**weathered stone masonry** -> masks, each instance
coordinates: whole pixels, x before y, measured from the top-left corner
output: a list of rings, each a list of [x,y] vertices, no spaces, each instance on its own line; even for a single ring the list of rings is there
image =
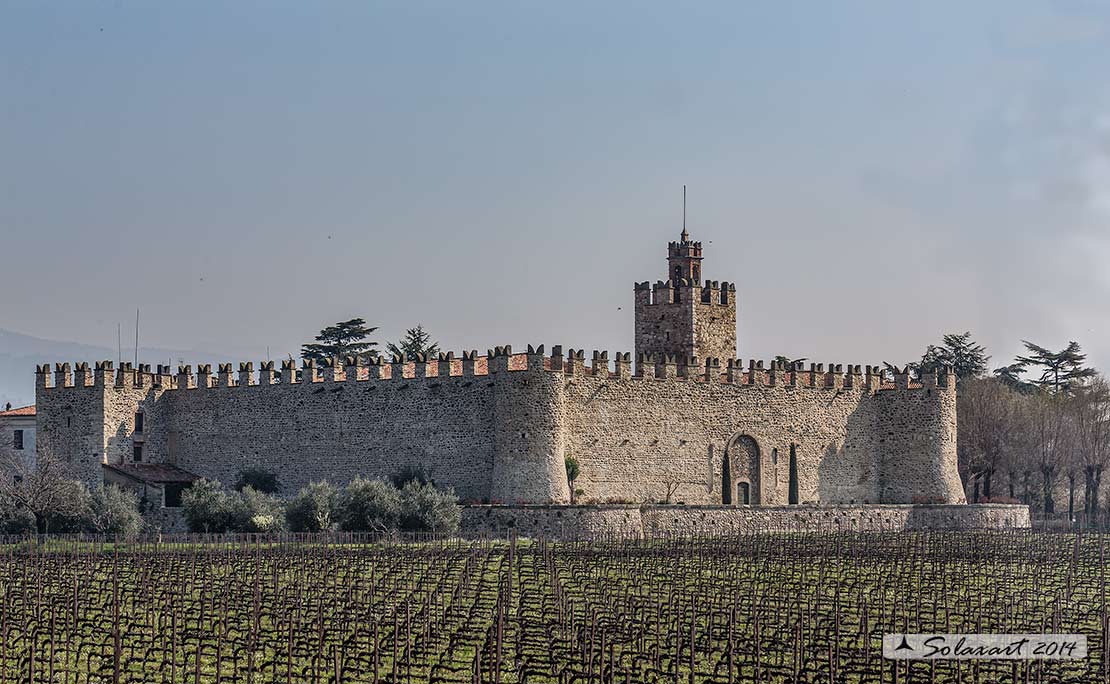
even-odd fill
[[[1031,528],[1029,506],[991,504],[971,505],[868,505],[727,507],[703,505],[698,506],[622,505],[589,505],[467,506],[462,511],[462,535],[473,537],[508,537],[512,535],[570,540],[611,537],[634,538],[693,535],[714,536],[771,532],[826,531],[837,532],[886,532],[924,530],[979,531]]]
[[[736,286],[701,280],[701,246],[684,234],[668,248],[668,281],[636,284],[636,354],[594,352],[589,360],[581,350],[530,348],[522,354],[500,346],[481,358],[474,352],[428,359],[338,359],[320,366],[306,362],[299,375],[291,362],[209,367],[114,367],[112,363],[40,366],[37,378],[38,454],[63,459],[91,486],[102,482],[102,464],[161,463],[232,485],[246,466],[274,469],[289,494],[315,479],[342,484],[356,476],[386,477],[409,465],[430,469],[437,482],[454,487],[463,500],[511,503],[566,503],[577,489],[580,501],[790,504],[964,503],[956,465],[955,381],[947,371],[913,380],[904,372],[885,383],[877,367],[811,364],[807,367],[736,360]],[[582,473],[574,483],[566,481],[565,457],[577,458]]]
[[[954,378],[947,374],[914,385],[901,375],[896,386],[883,385],[876,369],[786,370],[780,366],[690,366],[642,359],[633,372],[628,355],[595,354],[589,366],[580,350],[546,356],[541,348],[521,355],[503,347],[484,357],[322,369],[306,363],[301,381],[286,367],[284,381],[275,383],[272,366],[262,368],[257,378],[247,364],[236,381],[227,367],[214,377],[205,365],[195,375],[99,364],[91,378],[80,365],[76,375],[63,363],[53,376],[39,372],[39,451],[70,461],[91,485],[100,482],[100,464],[132,462],[139,444],[142,462],[173,464],[188,471],[232,484],[243,468],[256,465],[274,469],[291,491],[319,478],[342,483],[355,476],[388,476],[407,464],[423,466],[466,499],[506,502],[567,502],[571,493],[562,462],[570,454],[580,461],[582,500],[672,501],[720,503],[742,483],[748,484],[749,503],[962,502],[962,493],[955,467]],[[790,501],[790,455],[795,459],[797,501]],[[144,430],[134,430],[140,412]]]

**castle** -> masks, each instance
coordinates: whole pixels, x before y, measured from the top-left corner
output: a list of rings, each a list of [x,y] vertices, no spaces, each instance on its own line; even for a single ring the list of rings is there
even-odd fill
[[[956,462],[956,378],[947,370],[914,378],[905,370],[886,383],[877,366],[738,362],[735,284],[702,280],[702,246],[683,230],[680,240],[669,244],[667,280],[635,284],[635,355],[575,350],[498,347],[482,357],[473,351],[430,358],[338,359],[322,364],[265,363],[192,368],[102,363],[38,367],[36,388],[38,457],[61,459],[92,487],[107,480],[140,485],[159,494],[165,506],[179,505],[181,489],[198,476],[233,484],[246,467],[274,470],[287,494],[316,479],[342,484],[356,476],[387,477],[410,465],[430,471],[437,483],[453,487],[463,501],[508,503],[625,502],[775,505],[804,504],[965,503]],[[564,460],[575,458],[581,474],[569,483]]]

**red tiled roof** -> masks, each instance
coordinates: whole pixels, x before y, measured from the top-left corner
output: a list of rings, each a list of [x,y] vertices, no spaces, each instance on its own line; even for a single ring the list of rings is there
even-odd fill
[[[0,412],[0,417],[32,416],[36,416],[36,409],[35,404],[23,407],[10,409],[10,410]]]
[[[191,482],[201,478],[197,475],[168,464],[156,464],[130,463],[128,464],[105,464],[103,467],[143,482],[156,483],[179,482]]]

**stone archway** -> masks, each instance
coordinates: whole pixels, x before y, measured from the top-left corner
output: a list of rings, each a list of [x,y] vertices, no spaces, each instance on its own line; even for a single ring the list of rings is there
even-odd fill
[[[752,436],[742,434],[733,437],[726,448],[723,460],[722,477],[722,503],[727,504],[731,503],[757,505],[762,504],[760,480],[761,469],[759,445]]]

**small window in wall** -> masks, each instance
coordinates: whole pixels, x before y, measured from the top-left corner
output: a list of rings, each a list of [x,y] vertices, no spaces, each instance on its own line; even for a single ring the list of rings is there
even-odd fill
[[[142,462],[142,450],[143,448],[141,444],[135,444],[133,447],[133,462]]]
[[[778,459],[778,453],[777,448],[773,448],[772,450],[771,457],[772,465],[777,465]]]
[[[144,414],[141,412],[137,412],[135,415],[135,432],[144,432]]]
[[[24,450],[24,431],[20,429],[14,430],[13,447],[16,450]]]
[[[737,502],[742,505],[750,505],[750,484],[747,482],[741,482],[737,484]]]

